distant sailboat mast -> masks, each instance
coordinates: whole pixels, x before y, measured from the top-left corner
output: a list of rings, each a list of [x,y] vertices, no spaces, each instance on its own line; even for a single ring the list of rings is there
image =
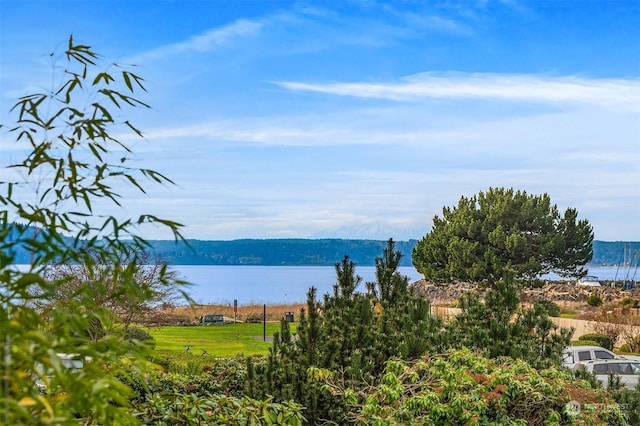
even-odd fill
[[[616,271],[614,277],[614,285],[618,280],[618,275],[620,268],[621,264],[623,268],[627,265],[627,244],[624,244],[623,249],[623,255],[621,260],[622,261],[617,263],[616,267]],[[622,284],[623,288],[625,286],[625,282],[623,282]]]
[[[622,261],[616,265],[616,271],[614,277],[614,283],[618,282],[618,276],[621,265],[623,269],[626,267],[626,272],[622,284],[622,288],[633,288],[637,283],[637,276],[638,264],[640,259],[638,249],[633,250],[633,255],[632,252],[632,248],[625,244],[623,248],[623,254]],[[634,268],[633,275],[631,275],[631,269]]]
[[[638,264],[640,259],[639,258],[639,253],[637,248],[634,252],[633,260],[632,261],[629,265],[627,276],[630,273],[632,264],[635,264],[633,276],[631,280],[634,285],[637,284],[637,279],[636,281],[637,276]]]

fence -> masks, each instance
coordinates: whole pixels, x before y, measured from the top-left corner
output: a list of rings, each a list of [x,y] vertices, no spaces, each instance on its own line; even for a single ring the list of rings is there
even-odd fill
[[[585,334],[595,333],[597,321],[593,321],[565,318],[551,317],[551,320],[560,327],[567,328],[573,328],[574,330],[571,340],[576,340],[581,336]],[[457,308],[438,306],[432,306],[431,311],[432,315],[448,320],[461,313],[461,309]],[[632,327],[634,335],[640,335],[640,327]],[[620,336],[617,342],[613,342],[615,346],[619,346],[625,342],[621,342],[622,336]]]

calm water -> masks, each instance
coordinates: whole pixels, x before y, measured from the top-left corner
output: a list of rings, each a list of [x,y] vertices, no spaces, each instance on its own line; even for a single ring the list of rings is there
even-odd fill
[[[265,266],[175,265],[170,268],[180,273],[185,279],[193,284],[187,291],[197,303],[232,303],[235,298],[239,304],[258,303],[290,303],[306,301],[307,290],[312,286],[317,288],[318,298],[328,292],[332,292],[337,277],[334,266]],[[356,274],[363,278],[362,283],[357,291],[365,291],[365,281],[375,281],[375,267],[371,266],[356,267]],[[409,277],[410,283],[423,277],[412,267],[401,267],[399,272]]]
[[[331,291],[336,281],[335,267],[331,266],[247,266],[175,265],[171,268],[180,273],[182,277],[193,284],[187,291],[197,303],[232,303],[235,298],[239,304],[257,303],[261,304],[305,302],[308,288],[312,286],[318,288],[318,298]],[[591,267],[588,275],[593,275],[602,280],[612,280],[616,278],[621,281],[627,274],[627,269],[620,268],[617,272],[615,267]],[[359,291],[365,291],[364,281],[375,281],[375,266],[361,266],[356,268],[356,273],[363,278]],[[413,282],[423,277],[412,267],[401,267],[399,272],[409,277],[409,282]],[[632,268],[628,278],[633,278],[634,271]],[[544,278],[557,279],[557,276],[550,275]]]

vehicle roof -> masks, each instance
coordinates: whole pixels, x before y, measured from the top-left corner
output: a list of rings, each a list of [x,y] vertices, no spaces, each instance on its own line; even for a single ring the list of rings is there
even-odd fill
[[[575,346],[570,346],[564,349],[578,349],[576,350],[585,349],[592,349],[605,350],[610,352],[612,352],[607,349],[603,347],[599,346],[588,345],[582,346],[579,345]]]

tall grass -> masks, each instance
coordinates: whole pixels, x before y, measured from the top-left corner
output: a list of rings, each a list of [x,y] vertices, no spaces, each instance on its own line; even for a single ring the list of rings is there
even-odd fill
[[[147,316],[146,323],[169,324],[175,324],[180,323],[193,324],[201,322],[201,318],[205,315],[214,314],[219,314],[223,315],[230,321],[234,321],[234,308],[233,304],[208,304],[206,305],[196,305],[168,307],[154,311],[153,313]],[[277,322],[284,318],[287,312],[293,312],[295,321],[299,318],[300,310],[307,305],[299,302],[295,304],[266,304],[266,320],[270,322]],[[241,322],[262,322],[265,305],[259,304],[250,304],[246,305],[241,305],[237,307],[236,321]]]

